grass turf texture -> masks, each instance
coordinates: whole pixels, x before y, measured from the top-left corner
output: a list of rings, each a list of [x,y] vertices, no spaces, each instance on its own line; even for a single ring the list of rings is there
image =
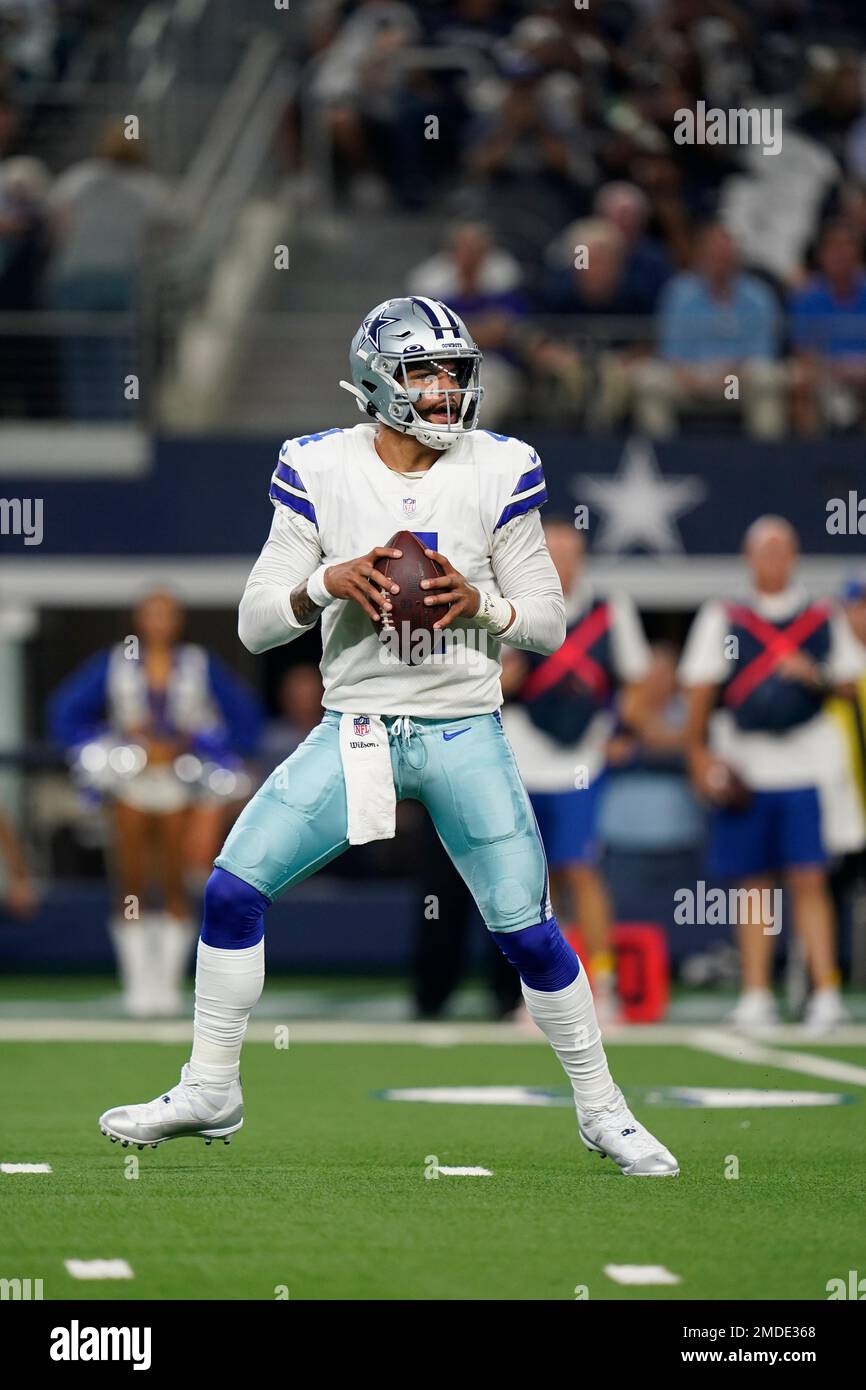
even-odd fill
[[[284,1051],[249,1043],[243,1055],[246,1125],[230,1144],[177,1140],[154,1150],[123,1149],[99,1135],[97,1116],[110,1105],[151,1098],[175,1082],[188,1050],[162,1044],[0,1044],[0,1161],[51,1163],[51,1175],[0,1176],[0,1278],[43,1278],[45,1299],[274,1299],[276,1285],[287,1285],[291,1299],[573,1299],[576,1285],[588,1285],[590,1299],[826,1299],[826,1280],[863,1267],[862,1208],[866,1106],[859,1088],[729,1061],[680,1047],[609,1047],[613,1073],[624,1089],[688,1085],[830,1090],[855,1094],[857,1104],[816,1109],[720,1110],[637,1107],[640,1116],[680,1158],[680,1179],[630,1180],[579,1144],[572,1110],[383,1102],[373,1093],[389,1087],[510,1084],[560,1087],[564,1077],[544,1046],[294,1045]],[[632,1288],[613,1284],[602,1272],[605,1264],[662,1264],[683,1279],[676,1287]],[[63,1260],[125,1258],[135,1271],[133,1281],[81,1282],[66,1275]],[[493,1178],[423,1177],[431,1154],[442,1164],[492,1168]],[[820,1053],[863,1065],[865,1049],[834,1047]],[[740,1178],[725,1179],[730,1154],[739,1158]],[[138,1179],[125,1178],[131,1156],[138,1160]]]

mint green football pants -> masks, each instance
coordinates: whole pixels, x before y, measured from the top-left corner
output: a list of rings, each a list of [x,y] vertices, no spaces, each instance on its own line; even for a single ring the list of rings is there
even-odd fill
[[[498,714],[487,714],[459,719],[411,719],[411,733],[393,732],[394,718],[386,717],[397,799],[415,799],[427,808],[441,841],[472,894],[489,930],[514,932],[547,920],[550,915],[547,866],[534,815]],[[346,794],[339,745],[339,712],[326,711],[323,720],[287,760],[278,766],[240,814],[215,864],[256,888],[272,901],[288,888],[304,880],[348,848]]]

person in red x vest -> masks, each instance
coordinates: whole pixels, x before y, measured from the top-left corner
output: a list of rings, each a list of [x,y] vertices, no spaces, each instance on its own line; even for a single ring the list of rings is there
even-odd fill
[[[742,967],[742,993],[731,1020],[739,1027],[763,1027],[778,1021],[771,983],[775,935],[782,924],[765,910],[778,877],[790,891],[794,927],[802,942],[813,986],[804,1022],[814,1032],[824,1032],[844,1019],[836,959],[834,915],[826,877],[828,854],[842,851],[844,834],[860,834],[862,818],[853,795],[844,807],[840,802],[845,753],[840,733],[824,707],[829,693],[846,690],[864,668],[864,653],[858,649],[840,611],[829,603],[814,603],[795,580],[799,537],[782,517],[763,516],[750,525],[744,539],[744,557],[752,578],[752,595],[743,603],[708,602],[702,606],[689,633],[679,677],[688,689],[687,745],[694,783],[711,804],[708,867],[713,878],[733,880],[752,896],[738,895],[737,925]]]
[[[621,686],[624,699],[633,695],[650,668],[650,653],[637,609],[627,594],[606,597],[596,594],[584,575],[585,543],[568,518],[551,518],[544,525],[547,543],[563,588],[566,604],[566,638],[556,653],[546,657],[510,648],[503,660],[503,694],[512,701],[503,708],[503,721],[536,816],[549,863],[552,898],[563,921],[570,909],[585,933],[597,1012],[603,1024],[617,1018],[611,931],[612,911],[606,883],[599,869],[598,812],[605,771],[606,747],[616,724],[615,702]]]

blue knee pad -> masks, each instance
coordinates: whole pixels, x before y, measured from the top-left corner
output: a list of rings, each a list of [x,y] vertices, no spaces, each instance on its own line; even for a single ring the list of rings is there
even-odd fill
[[[507,959],[518,971],[525,984],[532,989],[550,992],[564,989],[576,979],[580,970],[579,961],[574,951],[562,935],[555,918],[551,917],[547,921],[509,933],[493,931],[491,935]]]
[[[205,888],[203,925],[200,939],[207,945],[224,949],[240,949],[252,947],[262,940],[264,933],[263,912],[270,904],[270,900],[251,885],[220,867],[215,867]]]

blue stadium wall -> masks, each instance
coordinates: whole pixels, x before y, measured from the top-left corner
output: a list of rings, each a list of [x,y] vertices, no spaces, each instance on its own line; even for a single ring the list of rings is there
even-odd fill
[[[55,557],[189,555],[253,556],[260,548],[270,520],[269,480],[281,441],[269,439],[159,438],[153,441],[149,463],[137,476],[114,479],[102,475],[81,479],[49,476],[50,457],[36,475],[17,476],[0,437],[0,494],[8,498],[38,495],[44,499],[44,537],[39,553]],[[830,535],[826,527],[828,501],[860,488],[866,496],[866,441],[854,436],[819,442],[793,441],[765,444],[709,434],[652,444],[653,465],[668,479],[698,479],[704,496],[681,514],[676,523],[687,555],[732,554],[738,551],[745,526],[762,511],[782,512],[799,528],[805,553],[855,557],[864,554],[864,535]],[[534,431],[530,437],[543,458],[553,510],[571,513],[576,504],[587,499],[581,475],[622,475],[631,443],[621,438],[593,439]],[[22,542],[12,535],[0,537],[0,554],[22,553]],[[590,513],[590,537],[598,522]]]

